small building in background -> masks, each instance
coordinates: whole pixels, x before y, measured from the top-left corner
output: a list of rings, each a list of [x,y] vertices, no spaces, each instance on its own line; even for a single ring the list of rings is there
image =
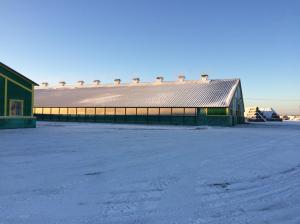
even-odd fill
[[[99,81],[95,83],[88,84],[83,81],[81,86],[67,84],[54,86],[48,85],[36,88],[35,93],[35,104],[34,113],[38,120],[53,121],[110,122],[123,123],[173,124],[192,125],[206,125],[231,126],[240,123],[244,123],[244,104],[242,92],[241,83],[239,79],[209,79],[207,75],[202,75],[199,80],[188,80],[181,74],[178,80],[169,82],[164,80],[163,76],[158,76],[154,82],[141,82],[139,78],[134,78],[132,82],[123,84],[120,79],[115,79],[114,84],[103,84]]]
[[[33,115],[34,86],[39,85],[27,78],[21,74],[0,62],[0,129],[9,128],[34,128],[36,125],[36,120]]]
[[[269,107],[269,108],[260,107],[256,106],[257,107],[252,107],[246,108],[245,115],[246,119],[251,122],[258,122],[275,121],[282,121],[282,119],[278,113],[272,108]]]
[[[300,121],[300,115],[284,115],[282,118],[285,120],[298,121]]]

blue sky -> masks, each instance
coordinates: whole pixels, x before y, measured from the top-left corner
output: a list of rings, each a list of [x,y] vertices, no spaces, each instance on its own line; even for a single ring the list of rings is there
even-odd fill
[[[300,1],[294,0],[227,1],[205,0],[201,1],[175,0],[169,1],[147,0],[65,1],[54,0],[50,1],[25,1],[1,0],[0,25],[1,29],[0,42],[0,60],[37,82],[47,81],[53,83],[63,80],[71,83],[81,79],[91,83],[95,78],[105,82],[112,82],[114,78],[121,78],[123,82],[128,82],[137,75],[144,81],[151,81],[158,75],[162,75],[168,80],[174,80],[179,73],[184,73],[188,79],[198,79],[201,72],[206,72],[213,78],[241,77],[246,105],[272,106],[284,113],[300,113]]]

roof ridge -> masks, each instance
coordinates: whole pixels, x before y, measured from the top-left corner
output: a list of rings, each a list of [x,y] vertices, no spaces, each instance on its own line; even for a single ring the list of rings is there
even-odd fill
[[[193,84],[197,83],[202,84],[208,84],[212,82],[219,81],[238,81],[241,79],[237,78],[233,78],[229,79],[211,79],[207,81],[200,80],[186,80],[182,82],[176,80],[174,81],[164,81],[160,83],[154,82],[149,82],[129,83],[122,83],[115,85],[117,84],[111,83],[101,83],[97,85],[93,84],[77,85],[79,84],[67,84],[63,86],[58,85],[48,86],[45,87],[41,86],[36,87],[36,89],[73,89],[92,88],[96,88],[115,87],[115,88],[122,87],[128,87],[149,86],[161,86],[173,84],[178,85]]]

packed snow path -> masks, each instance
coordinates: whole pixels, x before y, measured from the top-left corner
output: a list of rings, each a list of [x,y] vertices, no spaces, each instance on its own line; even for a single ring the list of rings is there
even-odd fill
[[[229,128],[162,126],[72,123],[51,123],[41,122],[36,129],[0,130],[0,223],[57,224],[104,224],[108,223],[147,224],[164,223],[168,224],[245,223],[300,223],[300,122],[269,123],[245,125]]]

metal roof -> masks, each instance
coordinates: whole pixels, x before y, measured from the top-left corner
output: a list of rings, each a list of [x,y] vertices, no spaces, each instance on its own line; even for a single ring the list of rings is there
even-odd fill
[[[117,86],[109,85],[104,85],[95,87],[71,87],[49,88],[37,88],[35,91],[35,107],[228,107],[235,91],[240,82],[240,79],[223,79],[221,80],[211,80],[205,81],[197,80],[193,81],[175,82],[152,83],[122,84]]]

